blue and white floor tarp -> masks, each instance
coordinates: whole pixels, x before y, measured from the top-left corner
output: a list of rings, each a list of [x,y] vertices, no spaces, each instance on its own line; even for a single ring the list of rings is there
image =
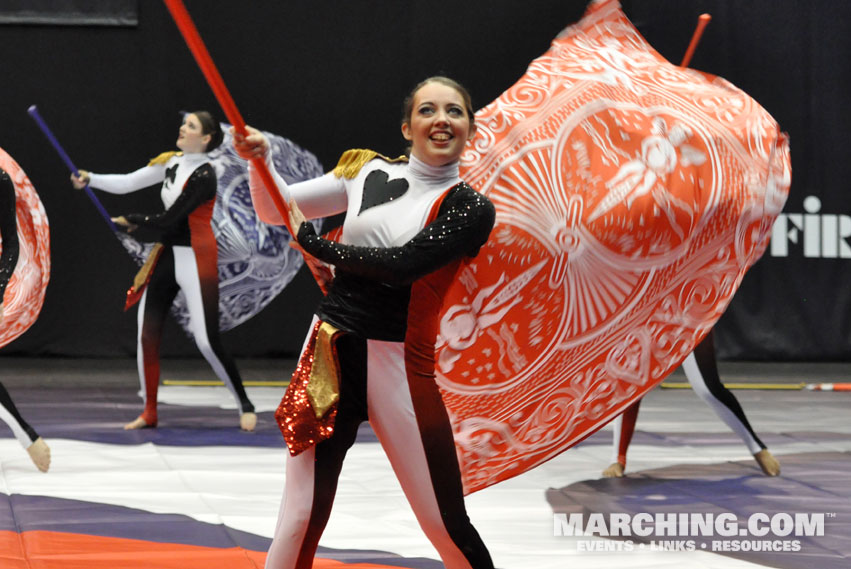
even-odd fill
[[[740,441],[688,390],[656,390],[643,401],[625,479],[600,479],[600,473],[611,461],[611,433],[606,429],[535,470],[467,497],[469,514],[500,569],[735,568],[831,569],[851,566],[851,414],[851,394],[798,391],[739,391],[735,392],[758,433],[782,463],[781,477],[765,478]],[[262,567],[275,524],[285,476],[285,448],[272,416],[283,388],[248,387],[260,418],[256,433],[240,432],[232,399],[224,387],[161,386],[159,429],[123,432],[122,426],[142,408],[133,383],[77,387],[53,386],[7,385],[21,412],[52,448],[50,473],[39,473],[6,427],[0,424],[0,569]],[[394,567],[437,569],[444,567],[420,530],[381,449],[368,427],[363,428],[345,463],[331,520],[324,534],[315,568]]]

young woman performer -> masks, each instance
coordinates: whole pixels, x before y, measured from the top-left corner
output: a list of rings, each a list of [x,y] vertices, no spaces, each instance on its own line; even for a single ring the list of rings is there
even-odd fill
[[[18,260],[19,252],[19,243],[17,233],[16,206],[15,187],[5,170],[0,169],[0,238],[2,238],[2,255],[0,255],[0,324],[3,319],[4,295]],[[43,472],[47,472],[50,464],[50,450],[47,444],[23,418],[18,411],[5,387],[0,382],[0,418],[9,425],[18,441],[27,451],[36,467]]]
[[[406,101],[401,132],[411,145],[409,160],[391,161],[368,150],[347,151],[334,171],[320,178],[288,186],[278,178],[278,190],[290,204],[290,222],[301,246],[313,256],[336,267],[335,277],[316,313],[315,323],[290,387],[276,415],[289,447],[285,495],[266,567],[270,569],[308,569],[329,516],[344,455],[354,442],[359,423],[368,420],[383,446],[419,522],[448,569],[492,569],[491,557],[467,516],[451,426],[434,378],[434,343],[441,296],[464,257],[474,256],[486,241],[496,217],[492,203],[459,179],[459,159],[465,144],[475,132],[471,102],[465,89],[450,79],[435,76],[418,85]],[[303,414],[306,398],[297,388],[309,374],[308,392],[319,373],[316,368],[329,335],[339,368],[339,395],[333,424],[311,431],[314,408]],[[311,218],[346,212],[340,244],[316,236],[300,211]],[[251,191],[256,211],[265,222],[280,224],[284,222],[253,171]],[[268,143],[252,128],[247,138],[235,137],[236,148],[244,158],[268,155]]]
[[[766,476],[777,476],[780,472],[780,465],[753,430],[737,399],[722,383],[718,374],[715,355],[713,332],[711,330],[683,363],[683,368],[694,391],[743,441]],[[640,405],[640,398],[614,421],[613,463],[603,471],[603,477],[622,477],[625,471],[627,451],[633,435]]]
[[[79,177],[72,176],[73,185],[79,189],[87,185],[114,194],[126,194],[159,183],[165,211],[157,215],[131,214],[113,219],[117,226],[143,240],[161,242],[162,247],[157,247],[140,274],[146,272],[147,284],[139,275],[133,289],[134,295],[143,289],[138,312],[138,339],[137,358],[140,380],[145,397],[144,411],[138,418],[125,425],[125,430],[157,426],[157,395],[159,380],[159,349],[165,317],[178,291],[184,291],[190,316],[190,328],[199,349],[216,374],[229,388],[238,404],[241,429],[252,431],[257,419],[234,362],[221,345],[219,336],[217,246],[210,222],[216,197],[217,179],[206,153],[216,148],[224,138],[218,122],[205,110],[185,115],[176,144],[182,152],[165,153],[151,161],[149,165],[129,174],[96,174],[81,170]]]

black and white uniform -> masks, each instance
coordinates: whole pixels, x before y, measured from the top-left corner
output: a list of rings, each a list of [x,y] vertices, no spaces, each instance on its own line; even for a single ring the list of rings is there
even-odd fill
[[[410,337],[417,303],[426,295],[412,292],[425,276],[475,253],[486,242],[496,215],[492,203],[459,180],[457,164],[433,168],[412,157],[409,163],[391,163],[378,157],[366,163],[352,179],[328,175],[287,187],[281,179],[277,181],[285,200],[292,196],[309,219],[346,212],[340,244],[317,237],[307,222],[298,229],[298,242],[310,254],[335,266],[335,279],[315,315],[345,332],[335,345],[341,368],[340,395],[332,437],[287,460],[286,487],[273,542],[266,560],[267,569],[310,569],[321,534],[328,520],[344,455],[354,442],[359,424],[368,420],[383,447],[418,520],[448,569],[492,569],[491,557],[467,516],[452,429],[433,375],[434,336],[424,353],[417,354]],[[252,196],[261,219],[271,223],[283,222],[253,174]],[[442,198],[436,218],[427,224],[430,212]]]
[[[165,318],[178,291],[184,291],[190,318],[190,328],[197,346],[216,374],[230,390],[238,404],[240,414],[255,411],[246,394],[238,371],[230,355],[225,352],[219,337],[217,246],[210,222],[215,201],[217,184],[216,175],[205,153],[176,154],[163,163],[153,163],[130,174],[91,174],[90,186],[114,194],[124,194],[162,183],[161,196],[165,211],[157,215],[129,214],[124,217],[138,227],[132,234],[143,241],[160,241],[165,247],[140,301],[138,312],[137,362],[142,391],[145,395],[145,409],[142,416],[148,425],[157,425],[156,403],[159,380],[159,350]]]
[[[703,402],[710,406],[717,416],[742,439],[751,454],[755,454],[767,448],[754,431],[736,397],[723,384],[718,373],[716,362],[713,331],[710,331],[681,365],[693,390]],[[613,461],[625,465],[627,452],[636,424],[640,403],[640,399],[614,421]]]
[[[15,187],[12,181],[4,170],[0,169],[0,236],[2,240],[2,255],[0,255],[0,300],[4,296],[6,289],[17,264],[19,253],[19,242],[17,234],[16,201]],[[18,411],[5,387],[0,382],[0,417],[11,429],[16,439],[24,448],[28,448],[38,438],[38,434],[23,418]]]

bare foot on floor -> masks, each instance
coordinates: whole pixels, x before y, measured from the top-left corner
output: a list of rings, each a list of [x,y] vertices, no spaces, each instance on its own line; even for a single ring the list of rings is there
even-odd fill
[[[602,472],[602,476],[608,478],[620,478],[624,476],[625,466],[617,462],[613,463]]]
[[[251,432],[255,429],[257,422],[257,417],[255,413],[251,412],[246,412],[248,413],[243,413],[240,417],[240,428],[245,431]]]
[[[124,430],[133,430],[156,427],[156,423],[150,425],[141,415],[134,420],[124,425]]]
[[[773,477],[780,475],[780,465],[778,460],[766,449],[764,449],[753,455],[753,456],[765,475]]]
[[[50,452],[50,448],[42,438],[39,437],[26,449],[36,467],[42,472],[47,472],[49,468],[51,459]]]

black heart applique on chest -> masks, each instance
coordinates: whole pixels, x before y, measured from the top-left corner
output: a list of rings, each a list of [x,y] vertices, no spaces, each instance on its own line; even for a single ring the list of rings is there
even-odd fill
[[[359,215],[365,210],[391,201],[405,194],[409,187],[408,181],[403,178],[394,179],[388,181],[389,177],[388,173],[380,170],[374,170],[367,175],[364,185],[361,205],[358,214]]]
[[[178,166],[177,164],[176,164],[166,169],[165,174],[165,178],[167,181],[169,186],[174,183]]]

